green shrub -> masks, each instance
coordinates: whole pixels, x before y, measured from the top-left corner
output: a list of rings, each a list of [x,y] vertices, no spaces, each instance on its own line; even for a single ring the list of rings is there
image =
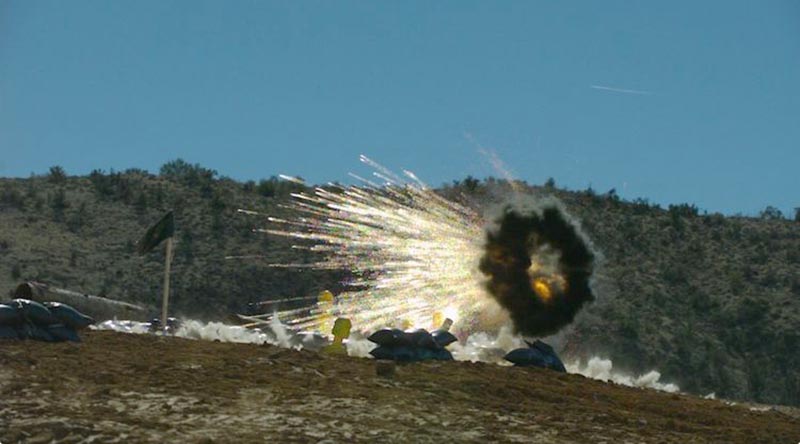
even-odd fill
[[[53,217],[56,222],[60,222],[64,221],[64,214],[66,209],[69,205],[67,201],[65,192],[63,188],[59,188],[50,195],[50,205],[53,212]]]
[[[11,271],[11,278],[16,281],[17,279],[18,281],[21,276],[21,268],[19,264],[20,263],[16,263],[12,266]]]
[[[60,166],[51,166],[47,178],[50,183],[59,184],[63,184],[66,180],[67,176],[65,170]]]
[[[779,220],[784,218],[783,213],[777,208],[773,206],[768,206],[759,213],[759,218],[767,220]]]
[[[693,204],[684,203],[677,205],[669,205],[668,210],[671,215],[675,215],[683,217],[694,217],[698,215],[698,208]]]
[[[25,204],[25,199],[21,192],[15,187],[10,185],[3,188],[0,192],[0,203],[11,208],[23,209]]]
[[[67,218],[66,222],[68,228],[71,232],[76,233],[80,231],[89,216],[85,202],[81,202],[75,211],[71,212]]]
[[[160,175],[168,179],[182,184],[190,188],[199,189],[203,197],[210,197],[213,185],[217,172],[203,167],[198,164],[191,164],[179,158],[173,161],[168,162],[161,166],[160,171]]]

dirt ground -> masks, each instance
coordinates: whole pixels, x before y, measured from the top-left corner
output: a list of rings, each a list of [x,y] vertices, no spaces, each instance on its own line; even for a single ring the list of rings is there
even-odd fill
[[[83,344],[0,341],[0,444],[12,443],[216,442],[405,442],[646,443],[800,443],[800,415],[796,409],[729,405],[721,401],[631,388],[541,369],[504,367],[492,364],[455,362],[432,362],[399,366],[393,378],[377,377],[375,360],[244,344],[220,343],[100,331],[83,332]]]

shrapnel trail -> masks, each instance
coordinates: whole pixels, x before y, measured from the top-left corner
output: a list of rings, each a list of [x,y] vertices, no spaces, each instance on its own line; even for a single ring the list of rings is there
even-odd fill
[[[268,217],[271,227],[259,231],[298,240],[294,247],[321,254],[319,258],[308,263],[272,264],[281,267],[347,270],[354,277],[346,283],[349,289],[331,301],[321,301],[311,307],[276,312],[281,321],[300,329],[321,329],[331,317],[348,317],[358,329],[366,331],[388,326],[439,327],[433,324],[434,315],[445,313],[456,321],[454,328],[470,332],[486,327],[487,318],[507,320],[509,311],[517,331],[526,334],[551,333],[570,321],[583,303],[594,299],[587,283],[592,270],[593,256],[584,237],[557,205],[527,211],[508,207],[492,227],[473,209],[442,197],[407,170],[400,176],[362,155],[360,160],[374,169],[373,176],[379,183],[353,175],[360,184],[351,186],[333,185],[315,188],[313,193],[296,193],[286,206],[298,215],[290,220]]]

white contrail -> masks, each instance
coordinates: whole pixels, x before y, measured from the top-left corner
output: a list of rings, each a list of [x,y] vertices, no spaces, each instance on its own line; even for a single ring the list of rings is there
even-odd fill
[[[615,92],[627,94],[646,95],[652,95],[653,93],[649,91],[629,89],[618,88],[606,86],[598,85],[590,85],[590,88],[599,90]]]

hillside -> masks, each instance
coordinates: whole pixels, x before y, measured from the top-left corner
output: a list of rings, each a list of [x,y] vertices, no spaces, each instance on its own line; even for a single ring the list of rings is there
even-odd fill
[[[675,382],[688,392],[769,403],[800,405],[800,223],[788,220],[700,215],[692,205],[677,205],[663,210],[644,201],[623,202],[614,195],[564,191],[551,186],[535,187],[519,184],[524,194],[557,196],[585,230],[603,257],[594,284],[599,298],[557,339],[567,358],[611,357],[616,366],[637,373],[657,368],[665,380]],[[176,210],[177,244],[173,272],[173,302],[177,313],[211,320],[247,308],[249,303],[271,298],[307,296],[329,287],[336,293],[344,273],[291,271],[266,264],[306,261],[311,253],[293,248],[283,239],[251,231],[266,225],[264,218],[236,213],[240,207],[280,217],[288,216],[281,203],[302,186],[274,179],[245,183],[216,177],[213,171],[179,161],[165,165],[158,176],[134,169],[123,173],[96,172],[87,177],[68,177],[59,169],[29,179],[0,179],[0,289],[8,291],[24,280],[38,280],[69,289],[153,305],[159,300],[163,256],[154,252],[143,257],[134,255],[134,242],[167,208]],[[481,182],[469,179],[441,189],[443,194],[480,208],[508,193],[509,183],[492,180]],[[251,256],[231,260],[227,256]]]
[[[180,314],[207,319],[222,317],[233,311],[244,311],[249,303],[268,298],[312,293],[337,284],[339,278],[328,273],[313,273],[313,280],[282,269],[265,267],[266,263],[285,263],[298,260],[298,253],[284,240],[253,232],[264,225],[264,219],[236,213],[238,209],[250,209],[273,215],[286,214],[278,203],[298,188],[274,178],[256,186],[213,177],[213,171],[180,163],[177,172],[156,176],[137,170],[105,174],[97,172],[90,176],[53,179],[52,175],[25,179],[0,179],[0,217],[4,228],[0,237],[0,289],[10,290],[21,281],[37,280],[82,292],[153,305],[160,301],[163,272],[163,252],[137,256],[134,246],[146,229],[171,208],[176,212],[176,245],[172,279],[174,309]],[[245,259],[225,259],[230,256],[249,256]]]
[[[373,360],[246,344],[234,344],[130,334],[89,331],[81,344],[0,343],[0,441],[9,443],[146,442],[235,443],[288,442],[517,442],[550,444],[584,442],[688,443],[794,443],[800,435],[800,416],[797,409],[727,404],[721,401],[620,386],[543,369],[505,367],[492,364],[460,362],[430,362],[399,366],[392,378],[377,377]]]

